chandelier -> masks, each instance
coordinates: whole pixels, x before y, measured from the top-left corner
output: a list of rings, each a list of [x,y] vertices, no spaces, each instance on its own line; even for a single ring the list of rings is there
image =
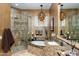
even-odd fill
[[[42,10],[43,5],[40,5],[41,9],[41,11],[38,16],[40,21],[44,21],[45,17],[45,15],[43,11]]]
[[[65,13],[63,11],[63,5],[61,5],[61,7],[60,18],[61,22],[65,17]]]

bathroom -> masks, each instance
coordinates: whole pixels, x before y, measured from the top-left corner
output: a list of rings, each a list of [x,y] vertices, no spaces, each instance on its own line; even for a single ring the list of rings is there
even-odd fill
[[[2,20],[0,22],[1,26],[0,24],[0,39],[3,39],[4,35],[3,35],[5,27],[6,28],[7,28],[11,29],[11,33],[12,33],[14,39],[14,43],[7,54],[9,54],[13,56],[19,55],[17,56],[23,55],[28,56],[26,55],[43,56],[60,56],[64,55],[64,56],[68,55],[69,56],[68,52],[69,53],[70,53],[73,47],[74,49],[74,54],[70,54],[70,56],[73,55],[79,55],[77,52],[79,52],[78,39],[79,35],[78,37],[78,22],[79,16],[78,18],[79,12],[78,5],[79,5],[78,3],[74,3],[73,5],[71,4],[73,3],[14,3],[8,4],[10,3],[3,3],[5,4],[0,4],[1,11],[0,13],[3,13],[0,16]],[[43,18],[39,18],[41,11],[43,12]],[[61,12],[65,13],[64,14],[64,16],[60,17],[61,16]],[[2,54],[4,55],[6,53],[2,53],[2,50],[1,53]],[[1,48],[1,44],[0,42],[0,46]],[[74,6],[72,7],[70,6]],[[6,8],[3,8],[4,7]],[[74,40],[75,39],[77,40]]]

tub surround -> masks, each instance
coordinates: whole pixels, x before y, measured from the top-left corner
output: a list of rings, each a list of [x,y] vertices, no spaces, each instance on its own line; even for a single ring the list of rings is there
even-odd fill
[[[57,57],[57,54],[55,50],[55,49],[52,48],[48,46],[42,47],[38,47],[31,45],[29,45],[28,48],[28,52],[29,52],[38,56],[52,56],[56,55]]]
[[[12,56],[58,56],[58,51],[60,55],[64,55],[64,52],[60,52],[62,51],[58,49],[61,48],[62,50],[62,47],[60,46],[49,46],[39,47],[32,45],[28,45],[28,49],[20,51],[17,52],[12,54]]]
[[[44,41],[39,41],[38,42],[41,44],[37,45],[39,44],[35,44],[37,41],[32,41],[31,44],[28,45],[28,52],[38,56],[58,56],[58,52],[60,55],[66,55],[62,53],[66,51],[65,47],[60,46],[59,44],[54,41],[45,41],[46,42],[44,43]],[[43,44],[45,44],[46,45],[44,46],[40,46]]]

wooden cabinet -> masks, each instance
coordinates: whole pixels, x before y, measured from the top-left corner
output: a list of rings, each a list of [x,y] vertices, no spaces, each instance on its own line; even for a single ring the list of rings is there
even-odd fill
[[[7,3],[0,3],[0,35],[2,35],[4,28],[9,28],[10,26],[10,5]]]

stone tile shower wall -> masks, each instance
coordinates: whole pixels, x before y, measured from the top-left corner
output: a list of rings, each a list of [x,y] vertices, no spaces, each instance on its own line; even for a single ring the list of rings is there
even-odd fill
[[[28,22],[28,21],[31,17],[30,16],[26,16],[26,13],[22,12],[20,14],[16,12],[16,9],[12,9],[11,12],[11,29],[13,34],[16,41],[16,42],[19,41],[23,40],[27,40],[29,27]]]

